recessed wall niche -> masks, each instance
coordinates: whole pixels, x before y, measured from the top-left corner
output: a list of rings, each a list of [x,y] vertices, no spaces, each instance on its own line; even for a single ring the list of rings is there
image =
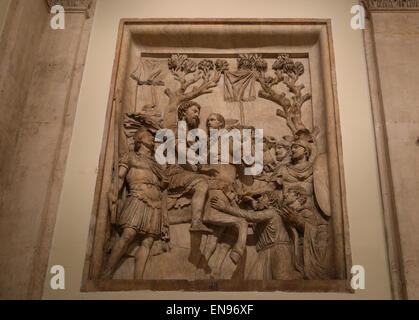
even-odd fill
[[[271,20],[225,19],[138,20],[125,19],[121,21],[112,78],[83,278],[82,291],[116,291],[139,290],[352,292],[349,283],[351,262],[334,60],[330,21],[314,19]],[[247,129],[253,135],[256,129],[263,129],[263,171],[255,175],[245,175],[246,163],[233,162],[213,164],[159,165],[155,159],[156,146],[153,142],[157,131],[166,128],[177,132],[178,121],[186,121],[186,132],[199,128],[208,133],[213,129],[239,132],[242,137]]]

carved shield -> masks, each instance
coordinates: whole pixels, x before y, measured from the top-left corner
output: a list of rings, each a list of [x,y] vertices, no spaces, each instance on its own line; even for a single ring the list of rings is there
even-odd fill
[[[331,217],[330,191],[329,186],[328,167],[327,154],[320,154],[317,158],[314,164],[314,170],[313,174],[314,182],[314,192],[316,201],[322,211],[326,216]]]

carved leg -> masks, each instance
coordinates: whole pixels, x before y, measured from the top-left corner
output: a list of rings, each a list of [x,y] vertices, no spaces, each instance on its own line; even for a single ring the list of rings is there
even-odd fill
[[[218,237],[224,233],[225,228],[222,228],[221,231],[218,232],[218,236],[214,235],[208,235],[206,245],[203,251],[203,254],[207,262],[209,260],[215,251],[217,246],[218,241]]]
[[[246,244],[247,238],[247,234],[248,224],[246,220],[241,218],[237,218],[240,220],[235,222],[235,226],[238,231],[238,238],[234,245],[230,254],[230,257],[236,265],[238,263],[244,252]]]
[[[192,215],[192,219],[190,231],[193,232],[199,232],[212,233],[212,230],[208,228],[202,223],[202,219],[204,211],[205,204],[208,192],[208,183],[206,180],[199,178],[195,184],[193,188],[193,194],[191,203]]]
[[[131,228],[125,228],[121,236],[117,241],[112,249],[110,257],[103,274],[102,279],[111,279],[117,265],[129,246],[135,238],[137,234],[136,230]]]
[[[151,236],[147,236],[149,237],[144,238],[136,254],[135,261],[135,269],[134,278],[135,280],[139,280],[143,279],[144,270],[149,257],[150,251],[154,241],[154,238]]]
[[[216,250],[219,237],[220,237],[226,228],[212,225],[211,228],[213,230],[213,234],[202,234],[201,237],[200,256],[198,266],[196,270],[196,280],[206,279],[206,276],[210,274],[212,269],[210,268],[209,263],[210,260]]]
[[[224,276],[223,273],[222,267],[228,252],[232,246],[228,243],[222,242],[217,244],[217,250],[216,254],[214,258],[214,264],[213,269],[211,273],[211,277],[214,279],[221,279],[225,278],[225,274]]]
[[[243,254],[246,245],[247,235],[247,230],[248,224],[245,219],[237,217],[232,216],[218,211],[214,209],[211,209],[210,214],[206,215],[204,222],[216,225],[228,227],[232,227],[238,231],[238,237],[231,251],[230,256],[234,263],[237,264]]]

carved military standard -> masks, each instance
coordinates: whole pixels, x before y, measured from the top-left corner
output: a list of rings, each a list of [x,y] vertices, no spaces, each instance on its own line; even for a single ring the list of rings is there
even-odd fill
[[[327,20],[125,20],[121,23],[95,198],[82,290],[183,290],[206,291],[211,290],[234,291],[349,291],[350,255],[337,98],[330,24]]]

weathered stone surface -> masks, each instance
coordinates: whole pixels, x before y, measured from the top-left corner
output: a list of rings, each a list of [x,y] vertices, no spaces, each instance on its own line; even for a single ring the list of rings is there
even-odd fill
[[[1,243],[0,250],[1,259],[0,296],[4,298],[40,298],[47,266],[56,214],[70,140],[89,33],[91,24],[83,14],[66,15],[66,30],[54,30],[49,27],[50,16],[46,10],[44,1],[13,1],[7,22],[3,36],[0,58],[5,71],[0,74],[2,101],[1,108],[6,108],[1,119],[2,128],[8,134],[1,135],[2,143],[1,171],[0,238]]]
[[[419,69],[416,52],[419,48],[419,13],[399,12],[377,13],[372,12],[371,21],[373,28],[372,38],[375,48],[378,69],[377,78],[381,90],[372,93],[373,97],[377,96],[383,103],[377,102],[377,108],[373,109],[376,114],[376,127],[377,143],[383,139],[388,149],[387,153],[378,147],[383,154],[379,154],[379,162],[383,168],[382,179],[383,188],[389,192],[383,194],[384,201],[392,198],[396,207],[385,206],[385,210],[394,211],[394,220],[390,215],[387,219],[388,235],[394,227],[396,232],[394,237],[388,236],[389,246],[394,247],[394,253],[389,255],[395,278],[400,277],[400,285],[394,284],[395,287],[401,286],[401,293],[396,293],[399,298],[419,299],[419,249],[417,245],[419,238],[417,232],[419,225],[417,215],[419,187],[419,163],[417,159],[418,148],[417,141],[419,134],[419,110],[417,102],[419,98],[416,86]],[[386,173],[390,175],[390,180],[385,178]],[[411,1],[411,6],[418,4]],[[402,261],[397,261],[399,255]]]
[[[31,231],[32,225],[28,224],[28,220],[21,215],[19,207],[21,199],[17,199],[11,203],[6,204],[7,193],[11,184],[25,174],[24,170],[17,175],[14,169],[19,133],[23,123],[22,116],[27,96],[30,90],[33,72],[36,66],[39,43],[46,25],[48,16],[43,1],[11,1],[1,40],[0,53],[0,110],[2,115],[0,119],[0,172],[0,229],[2,245],[0,247],[0,267],[3,271],[0,276],[0,297],[5,298],[24,297],[30,275],[26,272],[22,272],[18,279],[9,275],[15,270],[19,270],[23,265],[30,266],[31,255],[28,255],[26,240],[30,243],[33,239],[20,232],[24,228]],[[22,23],[23,19],[27,23]],[[26,188],[30,188],[29,184]]]

